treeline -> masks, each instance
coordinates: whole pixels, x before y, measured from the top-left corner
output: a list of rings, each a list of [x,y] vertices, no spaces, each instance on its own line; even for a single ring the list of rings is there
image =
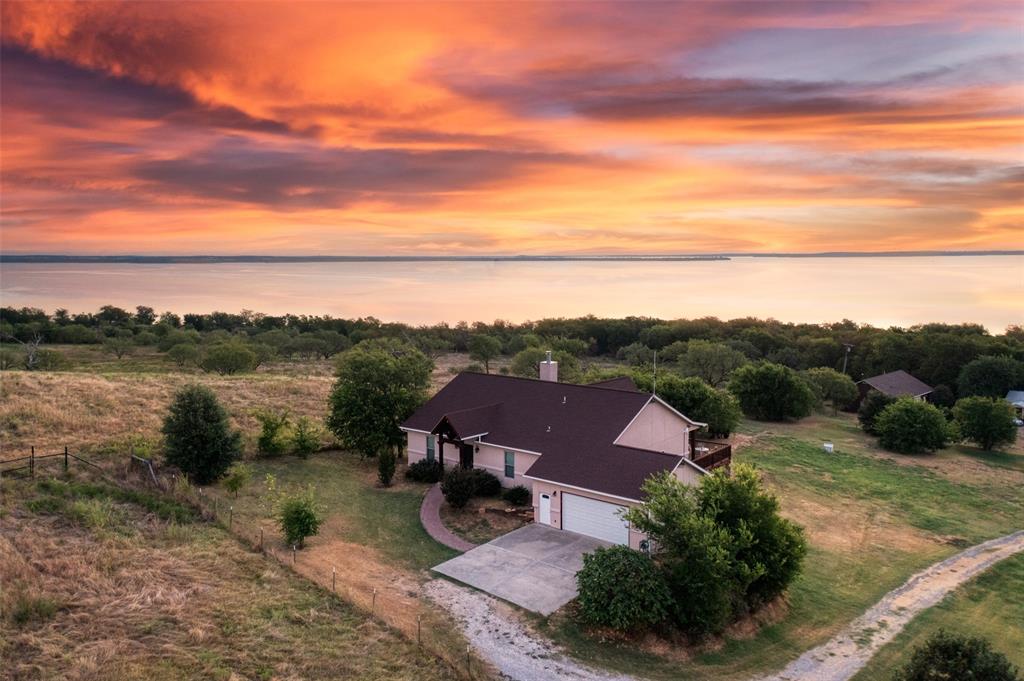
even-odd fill
[[[751,318],[724,321],[714,318],[663,320],[648,317],[548,319],[517,324],[504,321],[413,326],[400,323],[386,323],[371,317],[355,319],[300,315],[271,316],[253,312],[197,314],[156,313],[151,307],[139,306],[134,312],[107,305],[95,313],[72,314],[60,309],[51,314],[35,308],[0,308],[0,335],[6,343],[21,342],[153,345],[164,352],[179,344],[209,345],[234,341],[245,343],[259,363],[271,357],[328,357],[369,338],[397,338],[413,344],[432,358],[448,352],[470,352],[483,364],[502,355],[514,356],[528,349],[553,349],[563,360],[570,375],[590,358],[615,358],[637,367],[652,365],[656,351],[659,364],[670,365],[695,360],[690,354],[727,349],[732,353],[723,362],[764,360],[799,370],[821,367],[844,369],[854,380],[902,368],[934,387],[944,386],[955,396],[962,367],[982,356],[995,356],[1024,361],[1024,329],[1016,325],[994,336],[979,324],[927,324],[904,328],[879,328],[847,320],[831,324],[797,324]],[[713,384],[725,381],[713,375],[703,377]],[[520,363],[534,364],[532,355]]]

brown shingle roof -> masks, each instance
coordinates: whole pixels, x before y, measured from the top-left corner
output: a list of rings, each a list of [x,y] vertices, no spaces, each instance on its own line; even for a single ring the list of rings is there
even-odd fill
[[[680,456],[613,445],[614,441],[649,400],[651,395],[642,392],[598,386],[585,386],[514,377],[463,372],[457,376],[402,425],[413,430],[432,431],[445,416],[456,431],[467,436],[486,432],[482,442],[543,454],[526,473],[530,476],[627,498],[640,499],[640,484],[653,473],[672,470],[681,462]]]
[[[899,370],[864,379],[859,381],[884,394],[895,397],[902,396],[920,396],[932,392],[932,388],[903,370]]]
[[[597,387],[609,388],[623,390],[640,391],[632,378],[628,376],[623,376],[595,382],[586,385]]]

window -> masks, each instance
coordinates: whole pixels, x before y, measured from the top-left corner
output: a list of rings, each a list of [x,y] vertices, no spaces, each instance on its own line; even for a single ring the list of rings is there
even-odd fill
[[[435,436],[429,433],[426,437],[426,459],[428,462],[433,463],[435,459]]]
[[[515,456],[513,451],[504,451],[504,473],[506,478],[515,478]]]

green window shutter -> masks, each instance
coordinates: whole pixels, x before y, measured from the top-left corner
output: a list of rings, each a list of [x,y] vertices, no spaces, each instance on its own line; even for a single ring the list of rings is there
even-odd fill
[[[435,459],[435,435],[426,435],[426,460],[431,463],[433,463]]]
[[[504,472],[506,478],[515,478],[515,456],[513,451],[504,451]]]

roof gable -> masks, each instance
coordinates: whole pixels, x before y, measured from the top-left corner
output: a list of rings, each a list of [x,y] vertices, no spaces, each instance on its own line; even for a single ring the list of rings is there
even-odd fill
[[[932,388],[903,370],[899,370],[864,379],[860,382],[884,394],[892,396],[920,396],[932,392]]]

